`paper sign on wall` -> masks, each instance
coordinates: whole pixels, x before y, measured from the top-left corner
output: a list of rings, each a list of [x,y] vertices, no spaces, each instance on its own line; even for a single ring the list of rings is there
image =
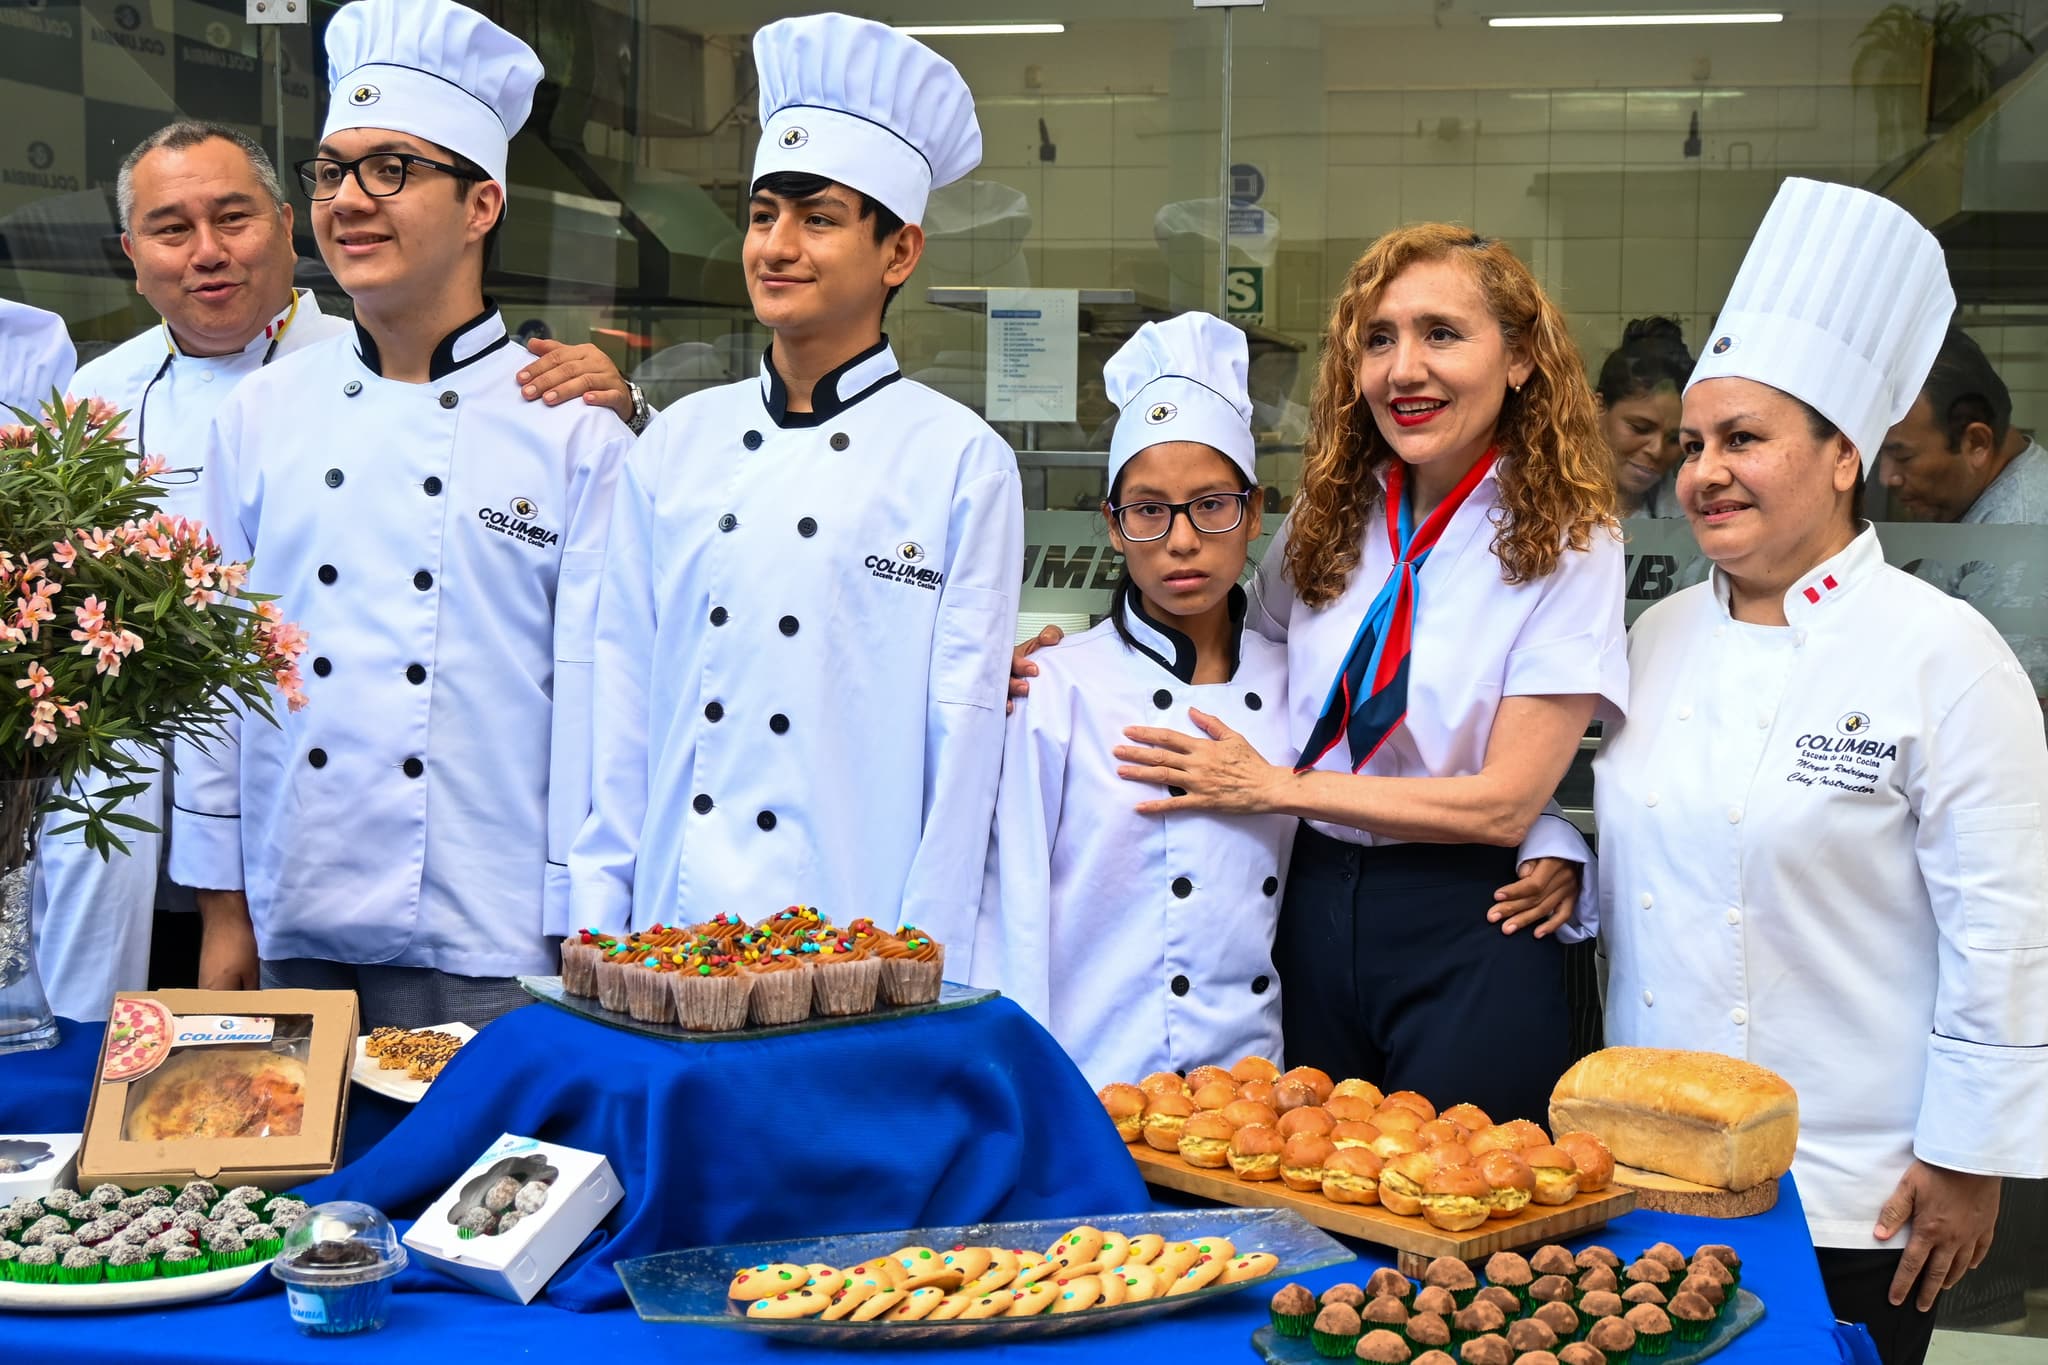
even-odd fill
[[[990,289],[987,294],[986,414],[987,421],[1068,422],[1075,420],[1078,382],[1078,290]]]

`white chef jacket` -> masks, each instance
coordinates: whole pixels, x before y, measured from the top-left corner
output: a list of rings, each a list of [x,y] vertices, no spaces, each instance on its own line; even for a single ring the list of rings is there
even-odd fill
[[[1140,816],[1134,805],[1159,793],[1121,779],[1113,752],[1130,724],[1154,725],[1198,736],[1189,707],[1217,716],[1275,762],[1291,762],[1286,703],[1286,650],[1243,627],[1244,596],[1233,588],[1238,657],[1228,682],[1194,684],[1195,647],[1185,634],[1146,613],[1135,589],[1125,595],[1128,644],[1110,620],[1034,656],[1041,671],[1008,720],[1001,782],[969,980],[1002,990],[1048,1029],[1095,1086],[1252,1055],[1281,1058],[1280,990],[1272,962],[1272,943],[1296,820],[1284,815],[1228,816],[1204,812]]]
[[[815,904],[840,921],[914,922],[947,946],[949,974],[964,975],[1000,761],[1006,684],[1021,572],[1022,500],[1014,454],[972,411],[901,375],[886,339],[819,380],[810,413],[789,412],[782,379],[765,358],[759,377],[690,395],[658,416],[628,460],[620,483],[599,619],[593,812],[572,853],[574,923],[607,929],[705,919],[728,910],[753,920],[794,903]]]
[[[52,312],[0,297],[0,407],[15,407],[36,415],[54,391],[68,391],[77,357],[63,319]],[[16,419],[0,409],[0,425],[11,423]]]
[[[115,991],[145,989],[162,848],[170,819],[157,748],[130,748],[129,756],[148,765],[146,772],[93,779],[92,791],[114,782],[146,781],[148,789],[124,800],[115,810],[156,824],[158,832],[117,829],[130,852],[103,858],[83,843],[83,831],[51,832],[77,817],[60,811],[45,819],[39,849],[35,904],[38,964],[56,1014],[86,1020],[106,1019]],[[198,470],[208,427],[223,400],[241,381],[272,361],[349,330],[347,320],[322,313],[310,291],[301,291],[244,348],[231,354],[205,357],[184,355],[161,322],[79,368],[70,388],[79,397],[102,397],[128,413],[122,430],[139,454],[162,455],[172,468],[160,480],[162,509],[173,515],[203,517]]]
[[[1844,551],[1817,567],[1787,594],[1785,628],[1734,621],[1723,576],[1660,601],[1636,621],[1630,646],[1633,692],[1630,722],[1609,731],[1595,767],[1605,939],[1612,966],[1606,1015],[1610,1043],[1711,1050],[1752,1060],[1784,1075],[1800,1093],[1801,1133],[1794,1170],[1816,1244],[1871,1249],[1879,1209],[1914,1156],[1948,1169],[2026,1177],[2048,1175],[2048,839],[2044,834],[2048,758],[2037,701],[2010,649],[1974,610],[1884,563],[1875,530],[1866,528]]]
[[[1491,549],[1499,463],[1489,469],[1453,516],[1419,574],[1410,659],[1407,716],[1359,772],[1382,777],[1469,776],[1482,771],[1498,705],[1508,696],[1598,695],[1596,717],[1611,723],[1626,710],[1628,685],[1624,616],[1625,551],[1618,533],[1595,529],[1584,551],[1566,549],[1551,574],[1531,582],[1506,584]],[[1273,540],[1252,583],[1250,621],[1262,634],[1287,646],[1292,741],[1297,749],[1308,740],[1364,616],[1392,567],[1383,497],[1366,523],[1360,562],[1337,599],[1313,610],[1301,603],[1283,574],[1291,519]],[[1581,896],[1572,920],[1556,936],[1567,943],[1589,937],[1598,929],[1592,855],[1584,839],[1553,805],[1528,831],[1517,860],[1554,857],[1583,864]],[[1402,842],[1347,826],[1313,821],[1313,828],[1333,838],[1370,845]],[[1319,770],[1349,772],[1347,747],[1337,744],[1316,764]]]
[[[231,558],[254,554],[251,590],[278,594],[283,615],[308,631],[305,710],[245,722],[210,750],[180,742],[171,873],[182,885],[246,890],[261,956],[429,967],[459,975],[496,977],[550,970],[556,960],[542,934],[563,931],[567,845],[587,808],[591,633],[616,470],[634,438],[606,408],[528,405],[512,377],[529,358],[508,337],[494,305],[439,345],[425,385],[381,378],[375,342],[359,329],[279,362],[243,384],[223,407],[208,439],[204,490],[212,527]]]

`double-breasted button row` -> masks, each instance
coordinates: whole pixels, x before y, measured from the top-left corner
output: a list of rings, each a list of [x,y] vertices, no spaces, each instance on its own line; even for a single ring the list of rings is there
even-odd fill
[[[707,793],[699,793],[693,798],[692,807],[699,815],[709,814],[715,807],[714,799]],[[763,810],[756,815],[756,825],[763,831],[772,831],[778,823],[777,818],[773,811]]]

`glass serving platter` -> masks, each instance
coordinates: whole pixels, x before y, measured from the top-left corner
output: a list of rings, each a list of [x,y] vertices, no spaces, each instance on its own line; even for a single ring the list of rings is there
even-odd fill
[[[1355,1254],[1290,1210],[1221,1209],[1138,1213],[843,1235],[685,1250],[622,1261],[615,1266],[638,1313],[645,1320],[739,1329],[789,1341],[852,1348],[893,1348],[914,1345],[969,1344],[1080,1333],[1142,1323],[1216,1298],[1355,1259]],[[725,1297],[734,1274],[748,1266],[772,1262],[852,1266],[912,1245],[944,1248],[967,1244],[1042,1249],[1081,1223],[1130,1236],[1152,1231],[1172,1241],[1214,1236],[1229,1238],[1239,1253],[1262,1251],[1275,1255],[1280,1263],[1266,1276],[1230,1285],[1217,1285],[1173,1298],[1159,1298],[1069,1314],[973,1320],[878,1322],[761,1319],[745,1317],[745,1306]]]
[[[844,1016],[815,1016],[793,1025],[757,1026],[721,1032],[695,1032],[673,1024],[649,1023],[603,1007],[597,999],[567,994],[559,976],[519,976],[519,986],[536,999],[615,1028],[671,1040],[706,1043],[753,1040],[938,1013],[969,1007],[997,997],[999,991],[944,982],[936,1002],[911,1006],[880,1006],[864,1014]]]

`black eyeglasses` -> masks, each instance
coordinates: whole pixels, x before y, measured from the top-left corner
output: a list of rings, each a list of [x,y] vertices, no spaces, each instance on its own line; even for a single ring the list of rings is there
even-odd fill
[[[1174,517],[1184,514],[1197,531],[1207,534],[1222,534],[1235,530],[1243,521],[1246,505],[1252,494],[1251,490],[1230,493],[1211,493],[1185,502],[1175,503],[1153,500],[1133,501],[1110,509],[1124,538],[1133,542],[1148,542],[1163,538],[1170,533]]]
[[[405,189],[410,168],[417,167],[439,172],[464,181],[475,181],[480,177],[459,167],[413,154],[388,152],[367,155],[351,161],[317,158],[300,161],[295,166],[303,191],[314,201],[331,200],[338,195],[347,176],[352,173],[365,194],[375,197],[389,197]]]

